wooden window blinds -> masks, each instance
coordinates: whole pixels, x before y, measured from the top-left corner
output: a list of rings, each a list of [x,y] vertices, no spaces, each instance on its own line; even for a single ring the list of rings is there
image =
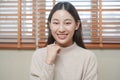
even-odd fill
[[[0,1],[0,48],[19,48],[19,49],[23,48],[32,49],[38,47],[44,47],[44,45],[46,42],[48,36],[48,32],[47,25],[46,26],[48,16],[52,8],[57,2],[64,1],[68,1],[72,3],[76,8],[80,16],[82,22],[83,32],[83,37],[85,45],[88,48],[120,48],[120,0],[4,0]]]
[[[36,14],[35,16],[36,7],[35,9],[36,1],[34,0],[0,0],[0,48],[17,48],[15,49],[19,48],[19,49],[23,48],[26,49],[24,48],[32,49],[36,47],[36,24],[35,26],[36,20],[35,18]]]
[[[120,48],[120,0],[87,0],[69,0],[77,9],[82,21],[83,30],[83,34],[84,42],[87,48]],[[47,32],[48,34],[47,27],[46,25],[45,25],[47,17],[49,13],[49,12],[54,4],[60,1],[68,1],[66,0],[52,0],[54,1],[49,0],[43,1],[41,0],[37,3],[42,3],[40,4],[45,6],[47,7],[40,6],[39,8],[39,12],[41,12],[41,15],[47,15],[41,18],[40,17],[40,21],[39,32],[39,47],[42,47],[44,44],[47,38]]]

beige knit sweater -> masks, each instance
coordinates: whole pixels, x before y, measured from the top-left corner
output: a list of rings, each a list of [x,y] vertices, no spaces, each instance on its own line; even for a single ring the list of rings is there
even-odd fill
[[[77,45],[75,42],[74,44],[70,46],[65,48],[61,48],[61,50],[60,54],[57,55],[56,61],[54,65],[49,65],[45,63],[45,60],[47,52],[46,46],[45,48],[43,48],[36,50],[34,54],[33,54],[31,67],[30,74],[30,80],[97,80],[97,63],[96,56],[90,51],[82,48],[78,46]]]

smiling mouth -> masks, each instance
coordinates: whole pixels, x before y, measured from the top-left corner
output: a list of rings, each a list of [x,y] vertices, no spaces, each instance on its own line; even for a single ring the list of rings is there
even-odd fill
[[[57,34],[58,38],[62,40],[66,39],[68,34]]]

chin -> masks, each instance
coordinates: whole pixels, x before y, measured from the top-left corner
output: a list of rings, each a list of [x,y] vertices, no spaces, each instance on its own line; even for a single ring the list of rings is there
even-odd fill
[[[57,41],[58,44],[66,44],[68,42],[64,41]]]
[[[59,44],[61,46],[67,46],[68,45],[68,41],[64,40],[56,40],[57,44]]]

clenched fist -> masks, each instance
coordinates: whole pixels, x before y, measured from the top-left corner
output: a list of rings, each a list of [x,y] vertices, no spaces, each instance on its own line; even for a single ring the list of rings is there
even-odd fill
[[[56,57],[60,50],[60,46],[59,46],[56,44],[51,44],[47,46],[47,50],[46,63],[49,64],[54,64]]]

